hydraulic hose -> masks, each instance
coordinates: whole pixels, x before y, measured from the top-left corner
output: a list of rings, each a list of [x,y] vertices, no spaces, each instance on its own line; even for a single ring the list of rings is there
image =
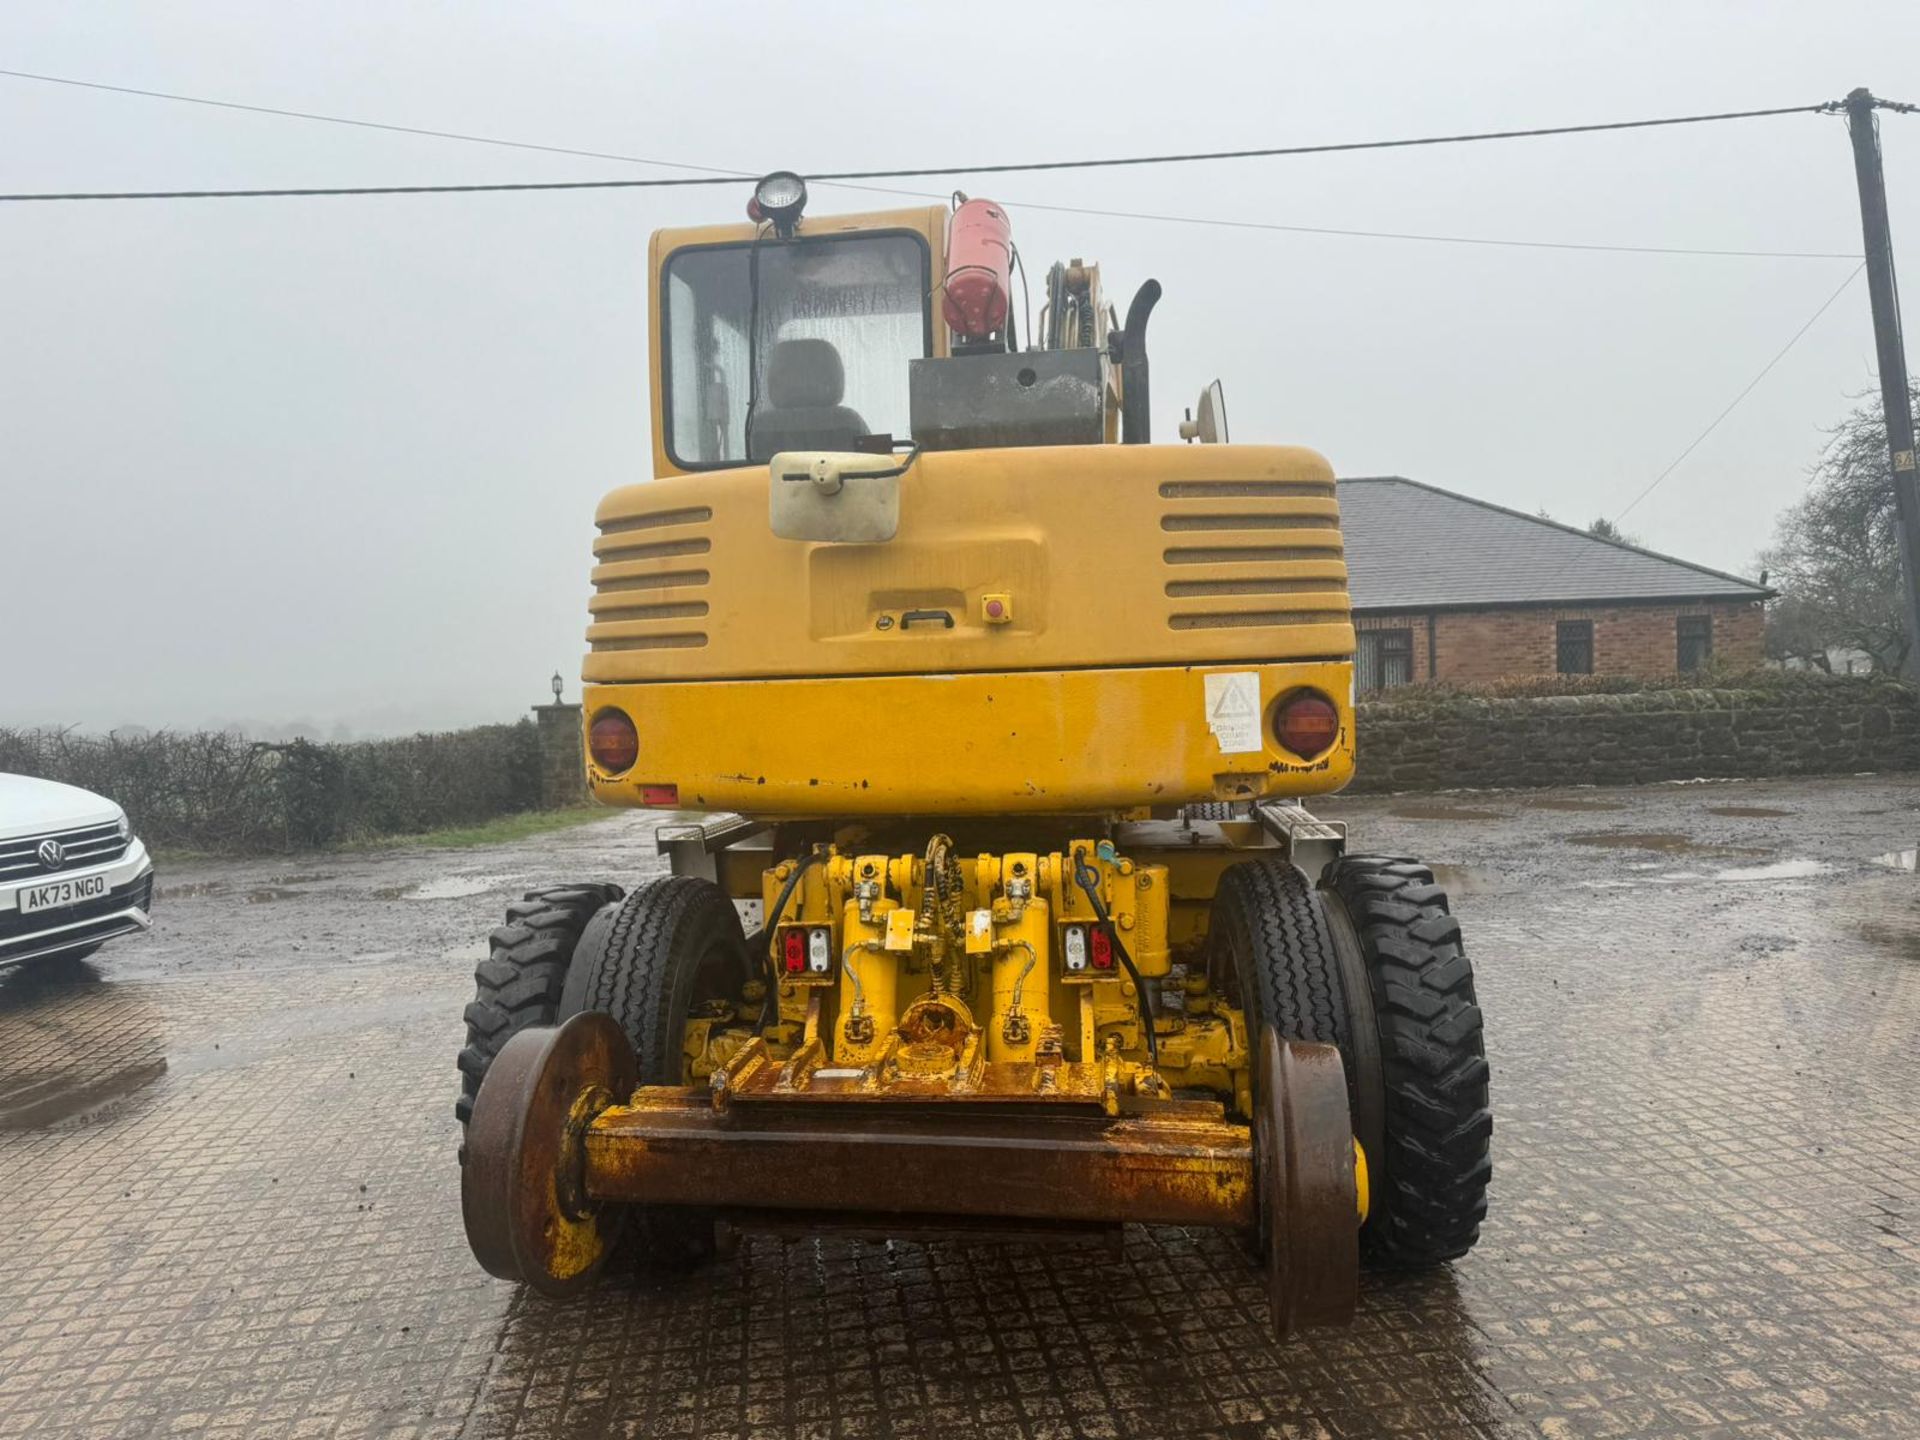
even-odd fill
[[[777,927],[795,890],[808,869],[817,864],[824,858],[824,851],[815,849],[800,859],[785,881],[771,912],[765,919],[763,932],[767,938],[766,961],[768,987],[757,1029],[764,1032],[777,1013],[779,978],[779,960],[774,948],[777,941]]]
[[[1076,848],[1073,855],[1076,881],[1087,896],[1099,921],[1106,929],[1123,967],[1134,984],[1137,1002],[1145,1034],[1145,1042],[1150,1062],[1157,1071],[1158,1064],[1157,1036],[1152,1008],[1142,976],[1116,928],[1112,923],[1097,888],[1098,874],[1086,862],[1084,849]]]

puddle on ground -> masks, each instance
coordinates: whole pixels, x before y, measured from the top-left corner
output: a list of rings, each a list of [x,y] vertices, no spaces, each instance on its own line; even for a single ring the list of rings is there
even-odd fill
[[[1687,835],[1670,833],[1634,832],[1586,832],[1567,836],[1568,843],[1582,846],[1644,850],[1665,853],[1689,853],[1711,848],[1702,846]]]
[[[300,896],[304,892],[278,886],[267,886],[252,890],[247,894],[246,901],[250,904],[271,902]]]
[[[1506,818],[1505,813],[1486,810],[1440,804],[1405,804],[1394,806],[1390,812],[1394,817],[1413,820],[1458,821],[1496,820]]]
[[[1761,865],[1733,867],[1712,872],[1693,869],[1663,870],[1656,865],[1635,865],[1628,868],[1641,873],[1630,879],[1598,879],[1585,882],[1592,889],[1628,889],[1644,885],[1673,885],[1704,881],[1734,883],[1813,878],[1833,873],[1834,867],[1827,862],[1810,859],[1791,859]]]
[[[1860,923],[1856,928],[1859,935],[1866,941],[1897,952],[1909,959],[1920,959],[1920,935],[1909,929],[1883,922],[1870,920]]]
[[[1920,849],[1903,849],[1872,857],[1869,863],[1886,868],[1913,874],[1920,865]]]
[[[167,1073],[167,1060],[160,1058],[129,1065],[77,1083],[68,1072],[26,1076],[0,1095],[0,1130],[38,1130],[91,1116],[138,1092]]]
[[[1654,852],[1663,854],[1713,856],[1721,857],[1766,856],[1775,853],[1774,847],[1764,846],[1743,846],[1701,843],[1686,835],[1662,832],[1584,832],[1564,837],[1568,843],[1581,846]]]
[[[374,892],[378,898],[416,900],[445,900],[466,898],[481,895],[507,885],[514,877],[494,875],[475,875],[471,876],[447,876],[395,890],[379,890]]]
[[[1764,865],[1726,869],[1715,873],[1714,880],[1736,882],[1810,878],[1831,873],[1833,868],[1828,862],[1812,859],[1791,859]]]
[[[0,1078],[0,1131],[38,1130],[94,1116],[146,1088],[168,1071],[158,1014],[139,987],[105,982],[100,971],[84,961],[54,959],[0,974],[0,1053],[8,1062]]]
[[[218,895],[226,891],[228,887],[226,881],[205,881],[163,886],[157,887],[156,898],[162,900],[173,900]]]
[[[1761,806],[1728,805],[1707,807],[1706,813],[1720,817],[1737,818],[1777,818],[1790,816],[1795,812],[1785,809]]]
[[[1530,799],[1527,803],[1530,808],[1576,812],[1601,811],[1619,811],[1627,808],[1623,802],[1575,797],[1546,797]]]

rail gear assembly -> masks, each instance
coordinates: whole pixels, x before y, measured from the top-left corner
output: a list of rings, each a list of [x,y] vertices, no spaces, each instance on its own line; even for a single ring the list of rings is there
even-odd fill
[[[615,1251],[643,1265],[697,1262],[723,1233],[1066,1236],[1133,1223],[1225,1227],[1246,1235],[1265,1270],[1276,1331],[1351,1319],[1361,1262],[1426,1267],[1466,1253],[1484,1216],[1491,1120],[1473,976],[1445,895],[1417,861],[1347,853],[1344,832],[1300,803],[1344,786],[1353,770],[1353,633],[1332,470],[1305,448],[1224,444],[1224,405],[1212,390],[1184,445],[1151,446],[1146,333],[1160,286],[1147,281],[1121,318],[1104,301],[1099,267],[1076,259],[1050,267],[1033,333],[1017,333],[1011,224],[990,201],[816,220],[796,175],[761,181],[747,224],[663,231],[651,240],[654,480],[618,488],[600,504],[584,702],[589,784],[602,803],[658,809],[666,873],[636,886],[584,883],[528,894],[491,938],[460,1059],[464,1219],[485,1268],[553,1296],[585,1287]]]

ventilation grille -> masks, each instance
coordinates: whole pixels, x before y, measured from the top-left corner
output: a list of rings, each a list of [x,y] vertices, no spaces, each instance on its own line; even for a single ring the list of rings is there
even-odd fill
[[[590,603],[589,648],[595,652],[701,648],[709,642],[704,623],[711,606],[698,592],[712,577],[703,559],[712,553],[712,539],[703,531],[714,513],[709,507],[697,506],[646,512],[604,520],[595,543],[594,595]]]
[[[1175,631],[1234,629],[1258,630],[1346,623],[1349,617],[1345,562],[1333,482],[1217,479],[1162,482],[1158,493],[1170,504],[1159,521],[1167,540],[1163,553],[1169,628]]]

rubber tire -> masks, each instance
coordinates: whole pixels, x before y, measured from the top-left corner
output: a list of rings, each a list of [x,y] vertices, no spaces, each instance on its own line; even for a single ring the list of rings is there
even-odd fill
[[[455,1112],[463,1129],[470,1118],[473,1101],[489,1065],[511,1037],[527,1027],[555,1024],[564,982],[580,936],[595,912],[623,896],[622,887],[608,883],[591,883],[529,892],[508,907],[505,924],[491,932],[488,957],[475,970],[476,995],[465,1009],[466,1041],[455,1062],[463,1078]]]
[[[746,972],[746,944],[738,914],[728,894],[712,882],[694,877],[668,876],[653,880],[596,916],[581,942],[579,963],[568,973],[560,1004],[560,1019],[588,1010],[609,1014],[620,1025],[635,1048],[641,1085],[685,1085],[684,1032],[703,964],[722,963],[729,981]],[[695,1207],[633,1206],[623,1253],[629,1268],[673,1271],[688,1268],[712,1255],[716,1219],[711,1211]]]
[[[1377,1082],[1370,1119],[1356,1106],[1356,1127],[1368,1152],[1371,1206],[1362,1235],[1363,1255],[1376,1266],[1405,1269],[1427,1268],[1462,1256],[1475,1245],[1486,1210],[1492,1124],[1481,1012],[1476,1002],[1472,970],[1445,893],[1426,866],[1405,858],[1348,855],[1329,864],[1320,880],[1345,957],[1356,1029],[1367,1022],[1377,1040]]]
[[[1269,1024],[1282,1039],[1332,1043],[1340,1048],[1347,1072],[1350,1108],[1356,1104],[1349,1010],[1341,966],[1321,901],[1307,875],[1284,858],[1270,857],[1235,863],[1222,873],[1212,904],[1208,933],[1208,974],[1213,985],[1244,1011],[1250,1045]]]

